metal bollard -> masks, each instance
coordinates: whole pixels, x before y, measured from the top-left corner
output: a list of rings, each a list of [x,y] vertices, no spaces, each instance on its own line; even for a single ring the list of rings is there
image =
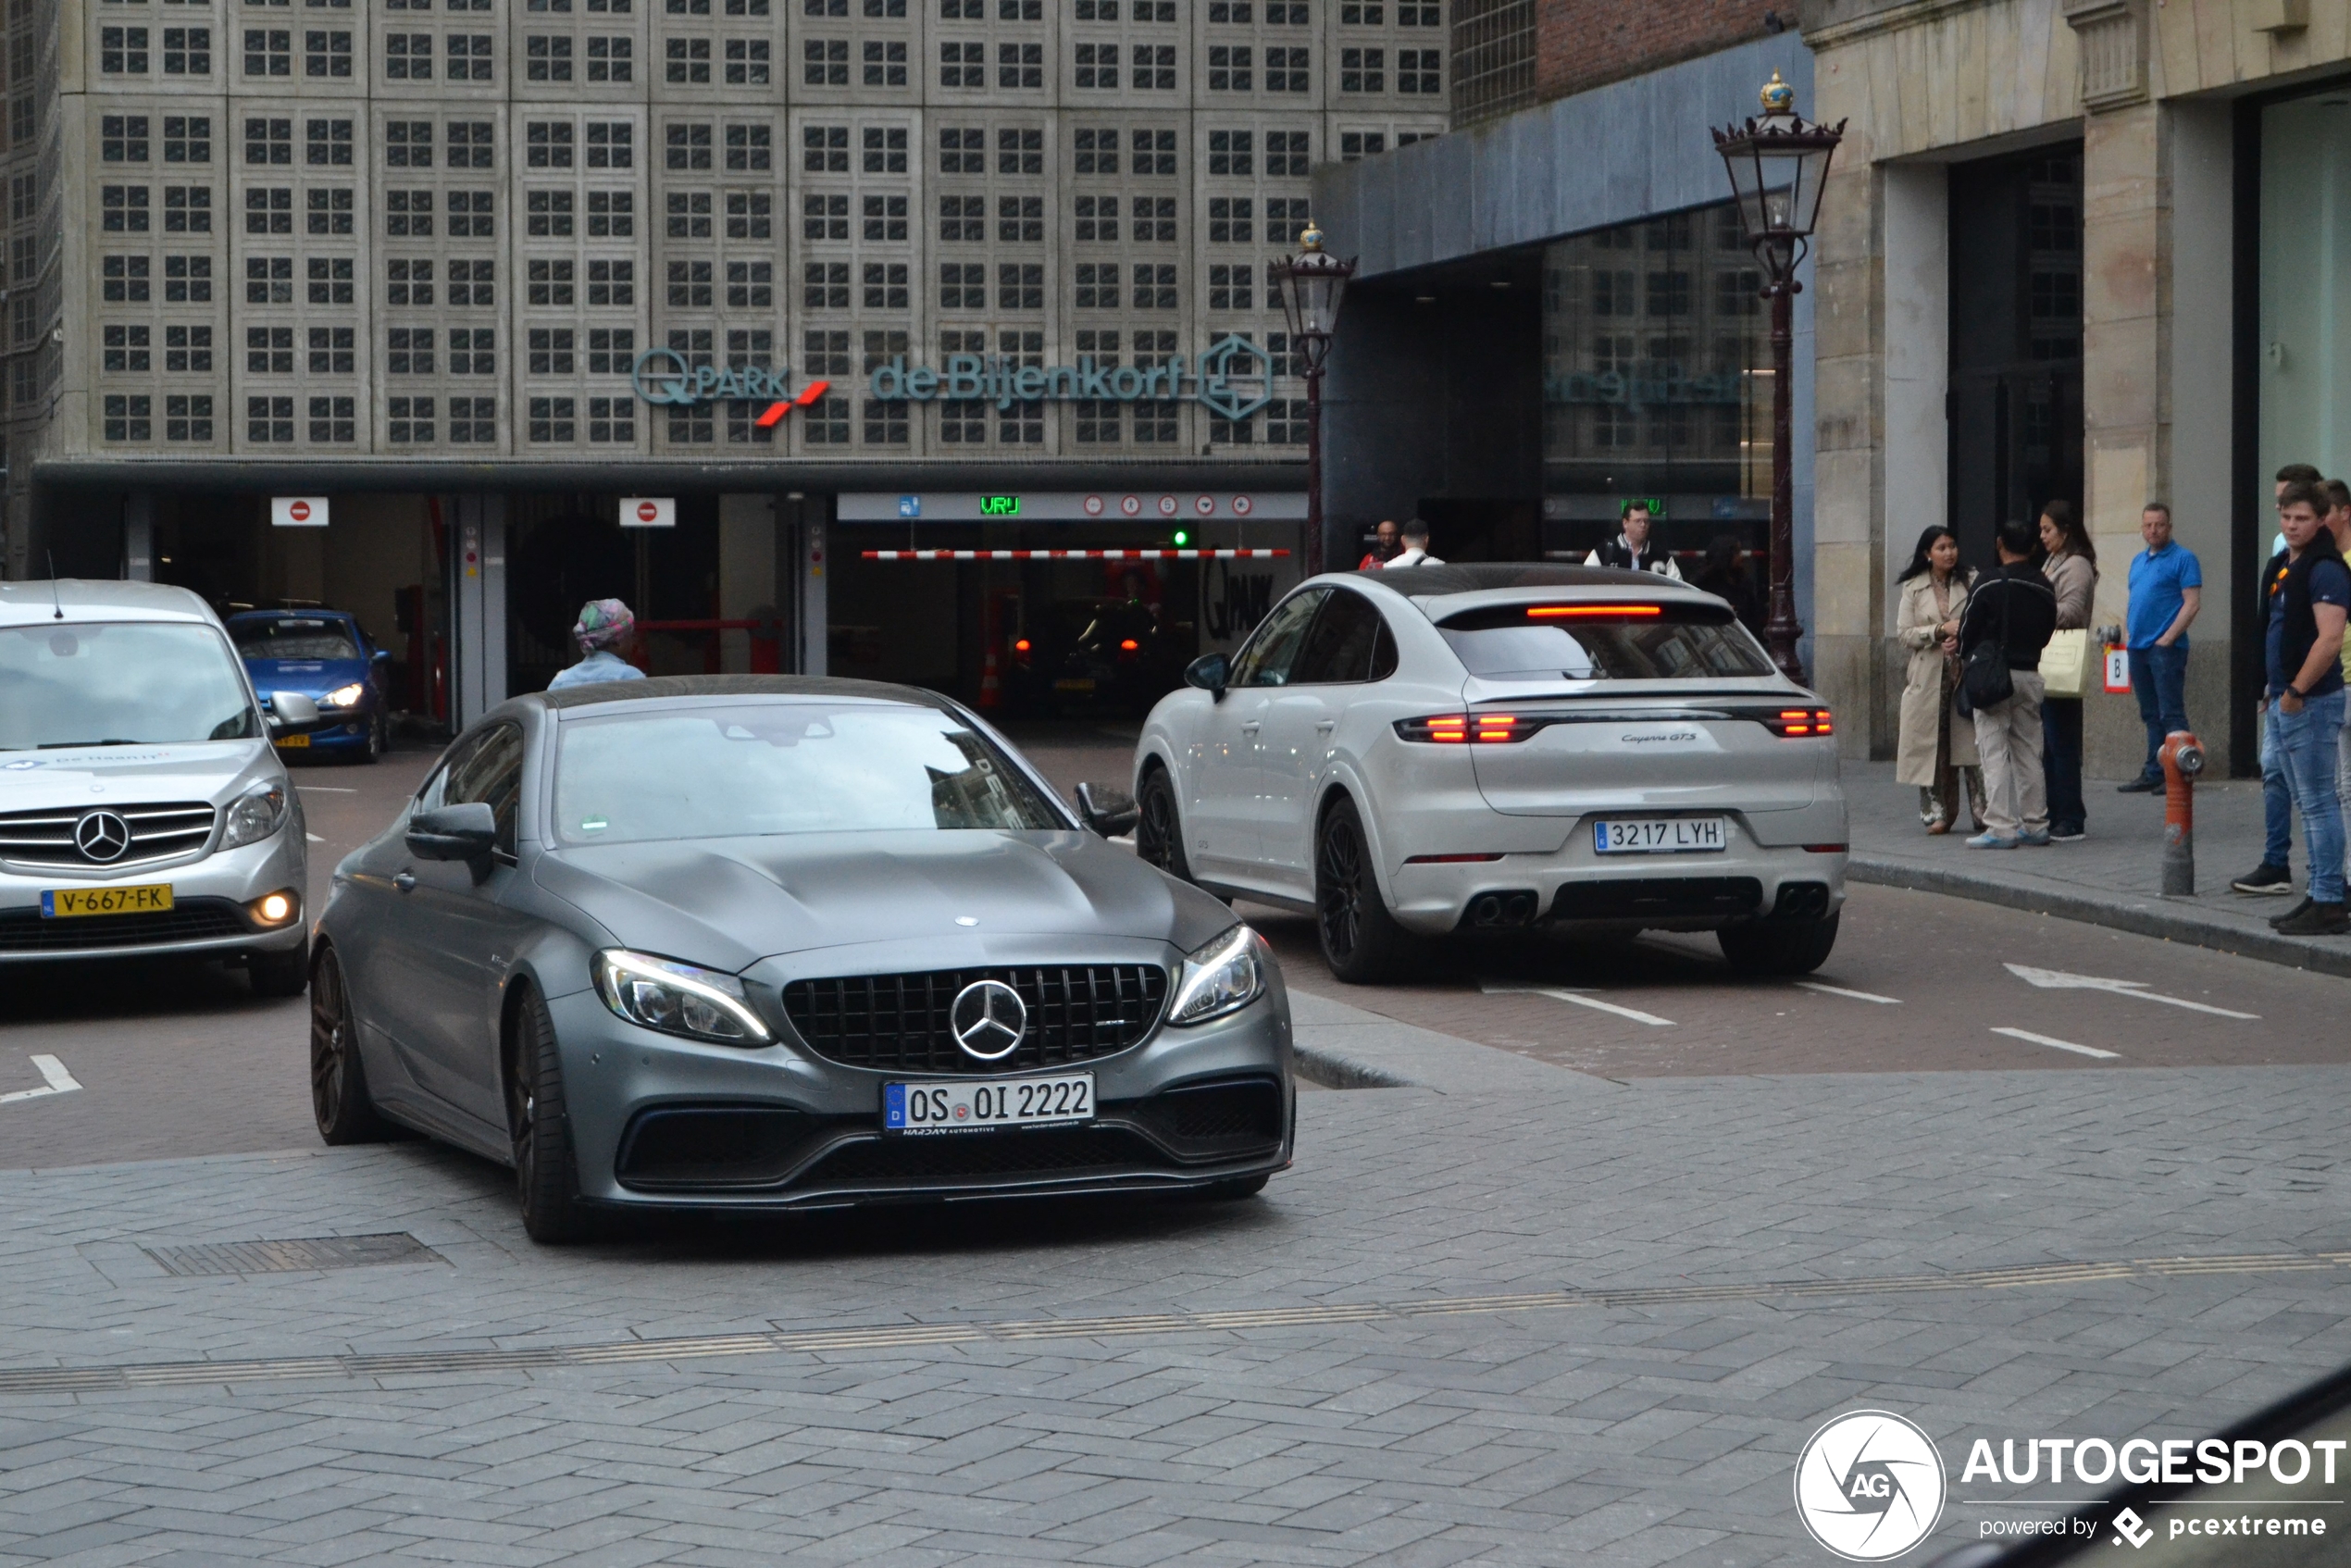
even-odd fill
[[[2206,755],[2197,739],[2188,731],[2171,731],[2158,753],[2166,781],[2166,808],[2162,877],[2163,896],[2193,896],[2196,890],[2193,840],[2194,781],[2205,766]]]

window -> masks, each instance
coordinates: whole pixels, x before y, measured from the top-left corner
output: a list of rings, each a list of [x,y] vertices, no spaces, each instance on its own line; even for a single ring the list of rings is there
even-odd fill
[[[1303,197],[1289,198],[1269,198],[1264,202],[1265,235],[1269,243],[1290,244],[1310,222],[1308,199]]]
[[[387,81],[429,81],[432,77],[432,36],[428,33],[392,32],[384,37],[385,73]],[[544,44],[544,39],[533,39],[532,44]]]
[[[575,193],[567,190],[533,189],[528,192],[526,197],[526,232],[532,237],[566,237],[574,234],[574,210]]]
[[[713,305],[713,264],[706,260],[673,260],[667,263],[666,302],[669,306],[678,308],[707,308]]]
[[[665,43],[665,80],[670,83],[706,84],[710,81],[710,40],[704,39],[669,38]]]
[[[850,400],[844,396],[835,394],[822,397],[806,408],[802,431],[803,443],[809,445],[847,445],[851,440],[849,413]]]
[[[385,163],[388,168],[430,168],[433,165],[432,129],[430,121],[411,121],[392,120],[384,125]]]
[[[1120,303],[1120,265],[1113,263],[1076,263],[1075,267],[1075,307],[1084,309],[1117,309]]]
[[[151,399],[148,395],[107,394],[104,400],[104,439],[115,442],[144,442],[152,439]]]
[[[307,330],[307,369],[311,375],[354,373],[355,359],[355,329],[347,327],[314,327]]]
[[[628,374],[632,367],[635,355],[633,329],[595,328],[589,331],[588,369],[591,374]]]
[[[1129,84],[1136,90],[1173,91],[1176,86],[1176,50],[1174,45],[1136,44],[1132,47],[1129,57],[1131,64]]]
[[[209,28],[166,28],[163,33],[163,70],[166,75],[209,75],[211,68],[211,31]]]
[[[387,238],[429,238],[434,232],[434,193],[429,190],[387,190],[383,194]]]
[[[453,81],[468,80],[486,82],[492,80],[491,50],[491,35],[464,35],[452,33],[444,39],[447,78]]]
[[[495,305],[494,261],[484,259],[469,261],[456,259],[448,264],[448,303],[453,306],[490,307]]]
[[[166,440],[175,442],[209,442],[214,439],[213,412],[213,398],[206,394],[168,394],[166,399]]]
[[[313,235],[348,235],[354,233],[354,193],[350,187],[313,187],[306,193],[306,232]]]
[[[866,86],[902,87],[908,85],[908,46],[904,42],[895,41],[887,42],[868,41],[863,44],[863,81]]]
[[[773,237],[771,193],[765,191],[742,192],[728,192],[726,199],[728,238],[742,240],[766,240]],[[901,207],[902,217],[902,198],[898,198]]]
[[[712,197],[709,192],[671,192],[666,194],[666,233],[670,238],[690,239],[708,239],[713,233]]]
[[[940,44],[940,86],[944,89],[980,89],[986,87],[985,45],[979,43],[947,42]]]
[[[998,268],[998,308],[1002,309],[1043,309],[1043,266],[1039,263],[1002,263]]]
[[[292,258],[282,256],[273,257],[247,256],[245,263],[245,303],[255,305],[291,304],[292,300]]]
[[[772,262],[764,260],[751,262],[732,261],[728,263],[727,304],[731,308],[772,308],[774,304]]]
[[[569,168],[574,167],[574,127],[567,121],[548,122],[532,121],[526,124],[526,164],[529,168]]]
[[[290,442],[293,440],[293,399],[290,396],[254,396],[247,399],[247,441],[254,443]]]
[[[210,326],[168,325],[165,328],[166,342],[165,368],[167,373],[209,374],[213,371],[212,330]]]
[[[908,404],[902,400],[885,401],[868,398],[864,403],[863,441],[865,445],[906,445],[909,442]],[[828,399],[827,402],[845,403],[846,399]]]
[[[561,443],[576,442],[577,437],[576,399],[568,397],[533,397],[528,400],[528,441],[541,443]]]
[[[1399,93],[1435,95],[1441,92],[1440,51],[1436,49],[1405,49],[1398,51],[1397,67],[1397,90]]]
[[[940,266],[940,288],[939,307],[947,309],[984,309],[986,305],[985,293],[985,268],[982,264],[945,263]]]
[[[291,76],[291,30],[248,28],[243,31],[244,75],[249,78]]]
[[[534,258],[527,262],[527,302],[533,306],[570,306],[576,305],[576,265],[569,258]]]
[[[387,441],[393,444],[417,444],[431,442],[434,439],[434,398],[394,396],[388,400],[387,423]]]
[[[628,122],[608,122],[590,121],[586,127],[586,167],[592,168],[630,168],[633,165],[633,126]]]
[[[942,243],[980,243],[986,239],[986,201],[984,197],[949,195],[940,197],[939,236]]]
[[[844,126],[803,126],[803,170],[809,172],[847,172],[849,168],[848,128]]]
[[[453,444],[477,443],[484,444],[495,442],[495,399],[488,396],[453,397],[449,401],[448,439]],[[623,0],[613,0],[617,5]]]
[[[355,441],[355,398],[349,396],[313,396],[308,399],[308,438],[310,442],[321,443],[348,443]]]
[[[1004,128],[997,131],[998,159],[997,172],[1001,175],[1039,175],[1043,173],[1042,130]]]
[[[1249,0],[1213,0],[1208,8],[1208,20],[1213,24],[1250,25],[1253,19],[1253,6]]]
[[[1212,243],[1254,243],[1253,203],[1250,198],[1212,197],[1209,203],[1209,239]]]
[[[712,126],[706,123],[691,124],[670,123],[665,126],[665,168],[674,170],[709,170],[712,167]]]
[[[1247,264],[1220,264],[1209,266],[1209,309],[1218,311],[1246,311],[1254,309],[1254,267]]]
[[[1346,48],[1341,50],[1340,88],[1341,93],[1381,93],[1385,91],[1385,50],[1380,48]]]
[[[1078,130],[1074,132],[1075,169],[1077,174],[1116,175],[1119,171],[1119,134],[1114,129]]]
[[[493,167],[492,121],[451,121],[446,124],[447,167],[452,169],[469,168],[488,170]]]
[[[801,369],[809,378],[842,378],[852,374],[847,330],[808,330],[804,335]]]
[[[429,306],[432,305],[434,292],[433,280],[434,262],[429,259],[407,259],[394,258],[387,261],[387,305],[391,306]]]
[[[290,165],[292,161],[292,120],[280,118],[268,119],[255,118],[246,119],[244,126],[245,162],[248,167]]]
[[[634,423],[634,399],[626,395],[589,398],[589,441],[592,443],[631,443],[636,440]]]
[[[845,40],[827,40],[810,39],[803,42],[803,84],[810,86],[847,86],[849,81],[849,43]]]
[[[867,195],[862,199],[863,214],[863,238],[868,242],[902,243],[908,239],[908,197]]]
[[[559,375],[569,376],[575,373],[575,331],[571,329],[532,328],[528,332],[528,368],[529,374],[539,376]]]
[[[766,171],[772,168],[772,128],[765,124],[729,124],[725,128],[726,167],[729,171]]]
[[[305,76],[311,78],[348,79],[352,73],[353,51],[351,31],[342,30],[305,30],[304,36]],[[453,65],[451,75],[454,79],[457,73]],[[453,48],[457,41],[452,38]]]
[[[1209,134],[1209,173],[1213,176],[1250,177],[1254,173],[1254,132],[1247,131],[1212,131]]]
[[[633,80],[632,40],[626,36],[590,36],[586,42],[586,80],[591,82],[628,83]]]
[[[1231,419],[1212,416],[1209,421],[1211,443],[1221,445],[1254,444],[1255,417],[1251,415],[1235,419]]]
[[[448,231],[453,238],[477,238],[486,240],[493,238],[493,193],[486,191],[470,192],[455,191],[447,194]]]
[[[1264,6],[1267,25],[1305,27],[1311,25],[1310,6],[1303,0],[1275,0]]]
[[[316,167],[349,167],[353,164],[354,147],[354,122],[349,119],[310,119],[305,121],[305,164]]]
[[[492,329],[452,329],[449,333],[449,372],[454,375],[493,375],[496,371],[495,334]]]
[[[1209,48],[1208,84],[1211,91],[1250,92],[1252,84],[1251,50],[1249,46],[1213,45]]]
[[[724,81],[730,85],[768,85],[771,81],[770,43],[766,40],[728,39],[725,44]]]
[[[1645,279],[1648,314],[1654,317],[1688,315],[1691,308],[1691,274],[1683,270],[1648,271]]]
[[[945,175],[981,175],[985,173],[985,132],[977,129],[943,129],[939,133],[940,172]]]
[[[1340,6],[1340,20],[1342,25],[1384,26],[1386,21],[1386,7],[1383,0],[1370,0],[1366,3],[1359,3],[1355,0],[1347,0]]]
[[[828,194],[812,193],[803,196],[803,238],[810,241],[846,241],[849,237],[849,197],[844,193]]]
[[[904,173],[908,171],[908,132],[903,127],[865,127],[862,136],[863,169],[869,173]]]
[[[1302,445],[1306,443],[1308,416],[1306,400],[1275,398],[1265,408],[1265,443],[1273,445]]]
[[[150,299],[150,258],[145,255],[110,255],[102,256],[102,297],[106,303],[143,303]]]
[[[1346,131],[1341,133],[1341,160],[1348,162],[1358,161],[1362,158],[1379,155],[1386,150],[1386,137],[1380,132]]]
[[[1114,44],[1079,44],[1075,46],[1075,87],[1081,89],[1115,90],[1119,85],[1119,46]]]
[[[149,118],[144,116],[103,116],[102,120],[102,163],[144,163],[150,160]]]
[[[246,330],[247,371],[254,374],[292,374],[293,369],[293,336],[292,328],[251,327]]]
[[[906,356],[910,346],[910,333],[903,330],[868,330],[863,333],[863,370],[868,374],[885,364],[893,363]],[[844,364],[837,373],[845,375],[850,372]]]
[[[168,163],[188,163],[205,164],[211,161],[211,131],[209,117],[174,117],[164,118],[164,161]]]
[[[1108,400],[1080,400],[1071,405],[1075,440],[1081,444],[1116,444],[1122,442],[1124,429],[1124,409],[1118,402]]]
[[[1039,196],[1004,196],[999,198],[997,237],[1001,243],[1041,243],[1043,239],[1043,199]]]
[[[988,404],[975,400],[957,400],[939,403],[939,440],[944,444],[980,444],[985,442]]]
[[[845,262],[809,262],[803,267],[803,306],[812,309],[848,309],[850,302],[849,264]]]
[[[388,330],[386,362],[386,373],[390,375],[429,375],[435,372],[435,330],[429,328],[395,328]]]
[[[1265,174],[1271,177],[1306,178],[1310,168],[1309,132],[1302,131],[1273,131],[1266,133]]]
[[[976,21],[985,19],[984,0],[940,0],[940,13],[942,19],[951,20],[967,19]]]
[[[1040,88],[1043,84],[1043,44],[1035,43],[1024,44],[1004,43],[999,45],[997,84],[1000,89],[1010,90]]]
[[[106,324],[102,330],[102,369],[107,373],[143,373],[151,370],[150,329],[144,325]]]
[[[1133,131],[1130,143],[1133,156],[1133,173],[1139,176],[1173,176],[1176,174],[1176,132],[1171,130],[1158,131],[1138,130]]]
[[[1132,268],[1133,307],[1140,309],[1177,310],[1176,268],[1174,264],[1136,264]]]
[[[143,186],[107,185],[102,188],[102,230],[106,232],[147,232],[150,227],[149,189]]]
[[[1176,240],[1176,199],[1172,197],[1138,197],[1131,198],[1129,208],[1133,220],[1131,230],[1132,239],[1138,243],[1174,243]]]
[[[1075,239],[1082,243],[1115,243],[1119,236],[1119,198],[1115,196],[1077,195],[1075,199]]]
[[[566,35],[545,35],[532,34],[526,38],[526,79],[530,81],[566,82],[573,80],[573,39]]]
[[[1304,46],[1292,47],[1270,47],[1265,52],[1265,89],[1272,93],[1307,93],[1310,88],[1309,51]]]
[[[212,302],[212,258],[208,255],[166,255],[165,260],[165,303],[196,304]]]
[[[306,297],[308,303],[316,305],[349,305],[355,302],[354,261],[347,257],[308,257],[305,264]]]
[[[909,264],[867,262],[862,268],[862,297],[865,309],[903,309],[911,307]]]

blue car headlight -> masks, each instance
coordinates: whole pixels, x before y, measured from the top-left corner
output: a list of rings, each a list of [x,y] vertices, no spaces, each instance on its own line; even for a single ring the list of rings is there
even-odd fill
[[[1237,925],[1186,956],[1179,967],[1167,1017],[1170,1027],[1187,1027],[1202,1023],[1245,1007],[1264,992],[1263,940],[1247,925]]]
[[[592,965],[597,990],[609,1009],[624,1020],[662,1032],[732,1045],[765,1045],[773,1039],[769,1028],[748,1004],[741,982],[734,975],[625,950],[603,950],[596,953]]]
[[[339,688],[328,692],[318,700],[322,707],[350,707],[357,705],[363,698],[366,689],[364,683],[355,682]]]

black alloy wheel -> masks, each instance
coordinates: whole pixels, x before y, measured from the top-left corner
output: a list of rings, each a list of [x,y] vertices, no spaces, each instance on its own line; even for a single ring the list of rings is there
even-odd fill
[[[1315,889],[1317,932],[1325,960],[1337,978],[1351,985],[1401,977],[1418,966],[1422,944],[1393,919],[1379,890],[1360,815],[1351,800],[1341,798],[1326,811],[1317,835]]]
[[[357,1047],[356,1029],[338,958],[331,948],[322,948],[310,977],[310,1078],[315,1121],[323,1141],[331,1146],[384,1140],[392,1131],[372,1104]]]
[[[527,1235],[541,1244],[559,1244],[581,1238],[590,1232],[589,1216],[578,1196],[574,1149],[570,1141],[555,1031],[545,1003],[535,989],[526,989],[516,1009],[506,1084],[506,1098],[520,1212]]]
[[[1153,767],[1145,777],[1139,802],[1136,832],[1137,853],[1142,860],[1188,883],[1192,878],[1183,844],[1179,814],[1172,780],[1164,768]]]
[[[366,749],[360,760],[368,765],[379,762],[388,748],[388,716],[379,708],[371,717]]]

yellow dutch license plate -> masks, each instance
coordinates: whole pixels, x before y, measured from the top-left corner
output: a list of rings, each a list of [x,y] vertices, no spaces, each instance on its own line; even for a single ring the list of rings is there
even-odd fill
[[[1077,693],[1090,693],[1096,691],[1097,683],[1093,678],[1063,678],[1055,681],[1055,690],[1059,691]]]
[[[311,744],[311,736],[305,732],[276,738],[273,743],[278,749],[308,749]]]
[[[55,918],[161,912],[173,909],[173,887],[168,884],[44,890],[41,895],[41,914],[45,918]]]

